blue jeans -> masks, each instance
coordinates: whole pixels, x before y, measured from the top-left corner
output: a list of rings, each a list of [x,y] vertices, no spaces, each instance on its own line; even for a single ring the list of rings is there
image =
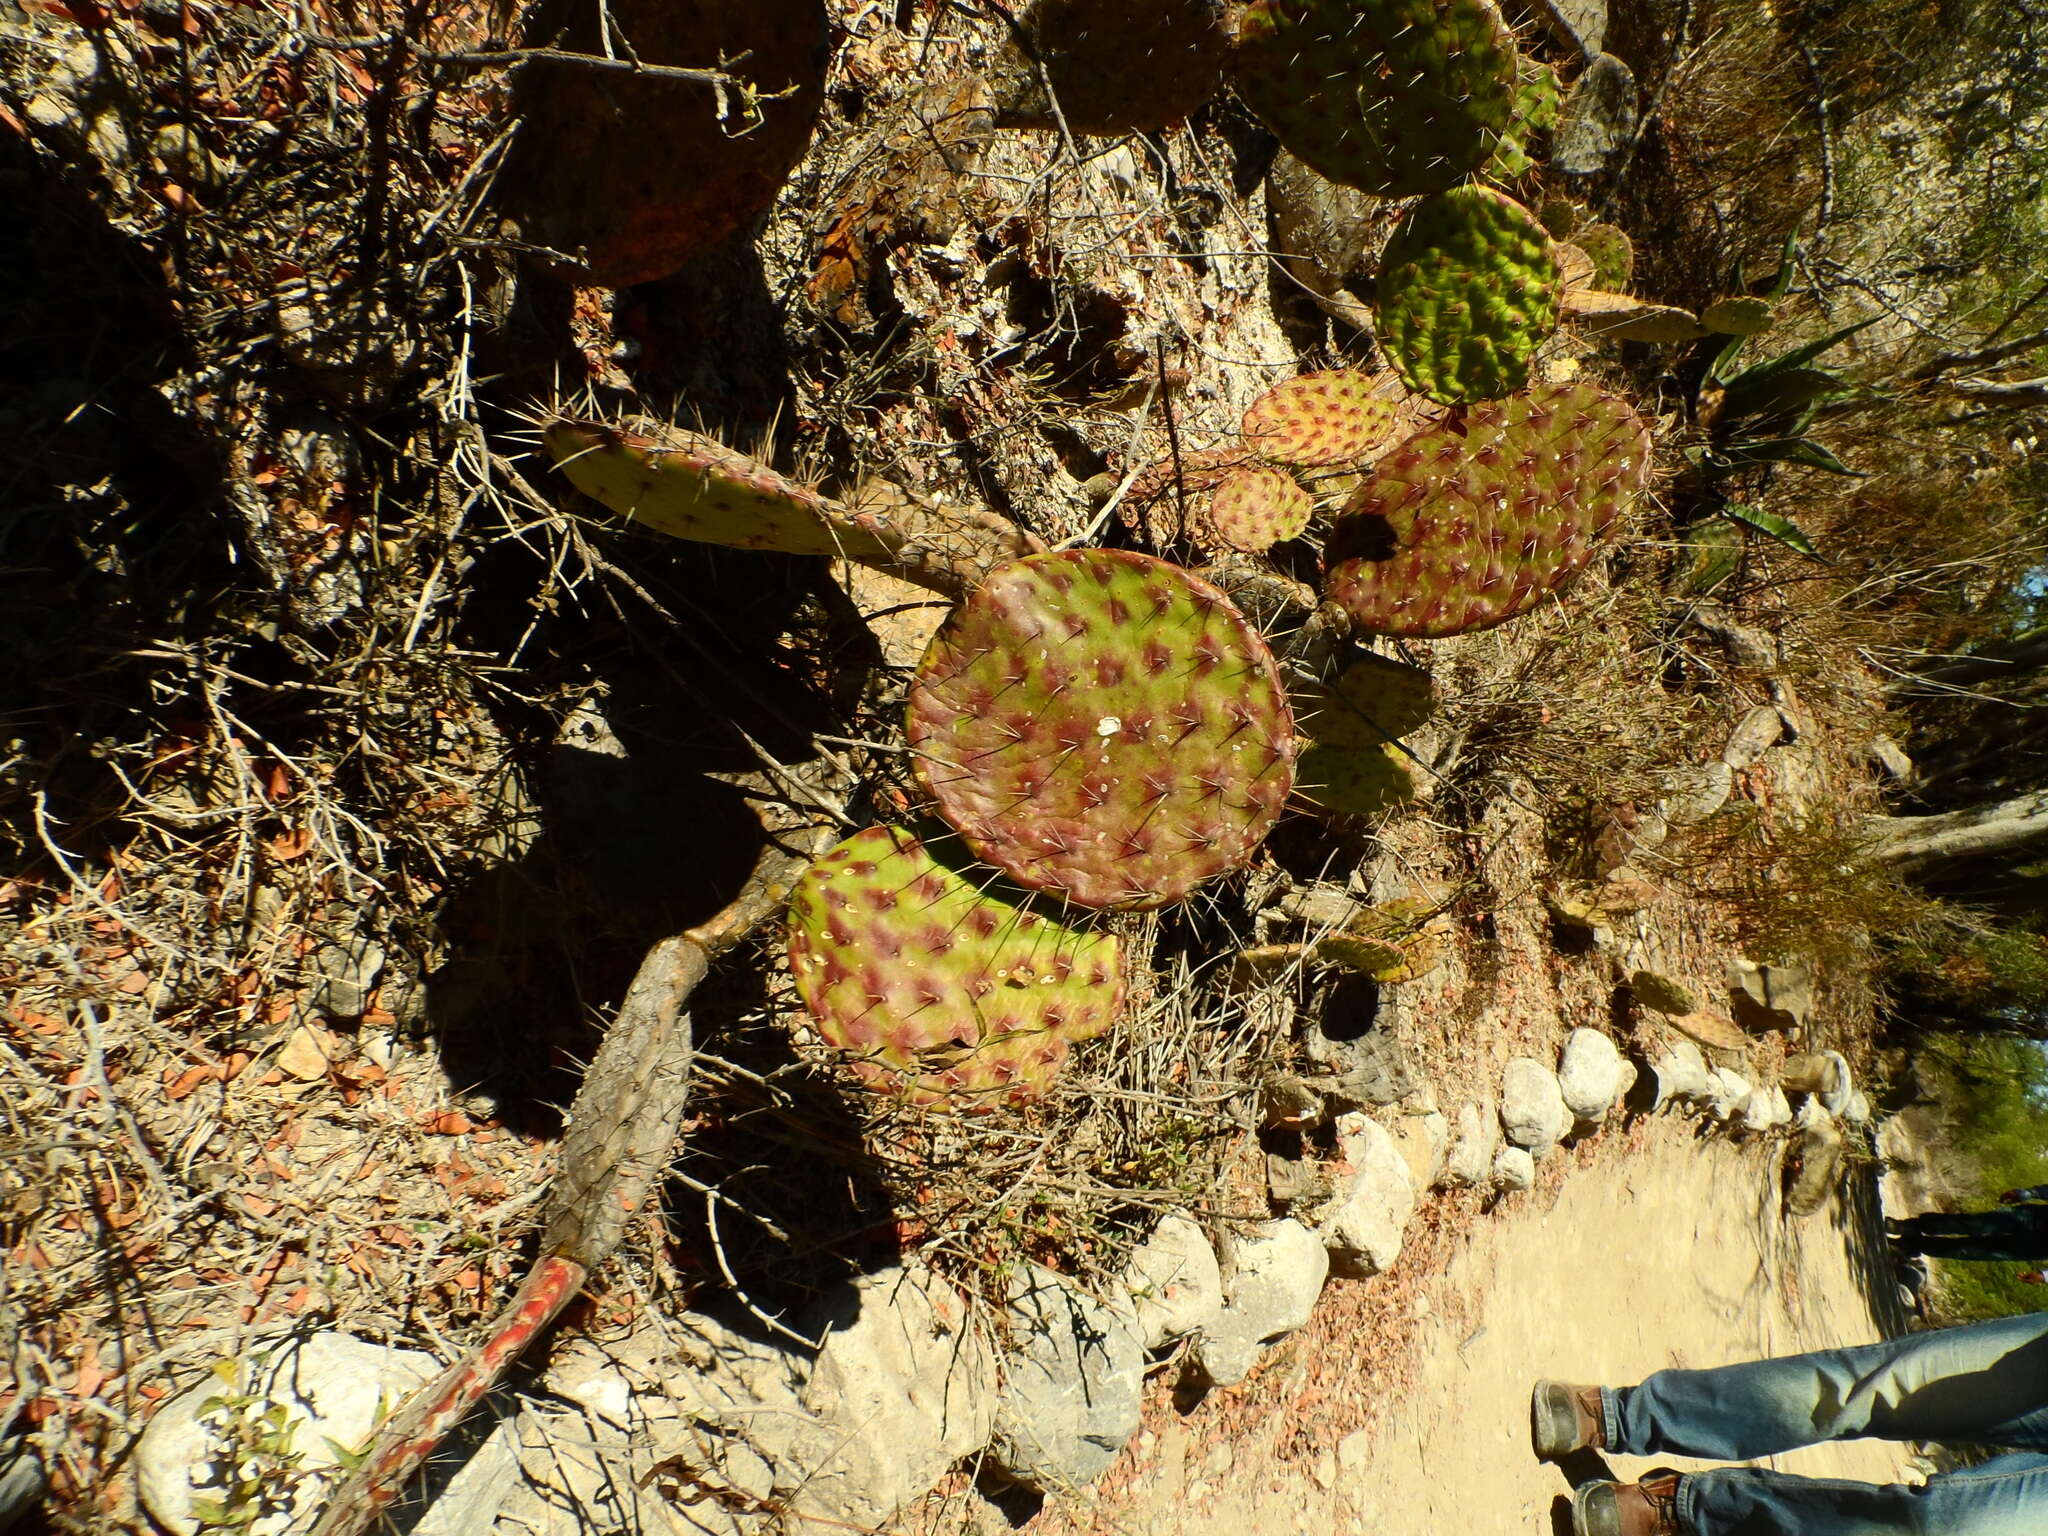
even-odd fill
[[[1920,1487],[1808,1478],[1761,1468],[1727,1468],[1687,1474],[1680,1479],[1677,1506],[1681,1524],[1695,1536],[2048,1536],[2048,1311],[1911,1335],[1880,1343],[1697,1371],[1666,1369],[1633,1388],[1602,1389],[1604,1444],[1618,1452],[1748,1460],[1831,1440],[1871,1437],[2010,1447],[2014,1452],[1961,1472],[1937,1475]]]

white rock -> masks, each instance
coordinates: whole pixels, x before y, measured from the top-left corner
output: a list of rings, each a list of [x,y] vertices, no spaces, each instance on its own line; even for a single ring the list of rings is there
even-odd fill
[[[925,1494],[954,1462],[986,1445],[997,1413],[995,1356],[989,1342],[971,1325],[966,1301],[951,1285],[921,1265],[913,1264],[864,1275],[824,1300],[804,1331],[824,1341],[802,1393],[802,1405],[823,1424],[829,1440],[829,1458],[811,1465],[792,1507],[815,1518],[872,1526],[887,1523],[904,1504]]]
[[[1218,1322],[1196,1338],[1193,1361],[1213,1385],[1228,1386],[1242,1380],[1265,1344],[1306,1324],[1328,1274],[1329,1258],[1320,1236],[1299,1222],[1285,1219],[1266,1223],[1243,1235],[1232,1234],[1222,1249],[1226,1303]]]
[[[1580,1027],[1570,1034],[1561,1056],[1558,1079],[1563,1102],[1579,1121],[1598,1121],[1605,1117],[1623,1091],[1623,1059],[1613,1041],[1600,1031]]]
[[[1672,827],[1683,827],[1703,821],[1717,812],[1725,805],[1733,789],[1733,771],[1727,762],[1718,759],[1707,763],[1686,766],[1671,770],[1660,776],[1664,797],[1660,803],[1661,812]]]
[[[1393,1136],[1371,1116],[1355,1113],[1341,1116],[1336,1123],[1338,1147],[1345,1171],[1339,1193],[1321,1222],[1318,1231],[1330,1256],[1331,1268],[1342,1275],[1367,1276],[1388,1270],[1399,1256],[1403,1231],[1415,1211],[1416,1186],[1409,1166]]]
[[[1839,1118],[1845,1123],[1857,1125],[1868,1124],[1872,1117],[1872,1107],[1866,1094],[1861,1089],[1852,1089],[1847,1096],[1839,1112]]]
[[[1744,1127],[1752,1131],[1766,1131],[1791,1123],[1792,1115],[1789,1101],[1781,1089],[1773,1086],[1754,1088],[1745,1100],[1739,1112],[1739,1117]]]
[[[1502,1126],[1509,1141],[1534,1153],[1548,1150],[1572,1130],[1576,1118],[1565,1102],[1557,1074],[1539,1062],[1519,1056],[1510,1060],[1504,1070],[1500,1106]]]
[[[1215,1323],[1223,1308],[1222,1278],[1215,1252],[1202,1230],[1188,1215],[1170,1212],[1132,1256],[1122,1281],[1148,1350],[1157,1350],[1170,1340],[1192,1334]]]
[[[1671,1046],[1658,1057],[1652,1068],[1657,1083],[1653,1107],[1661,1109],[1675,1100],[1697,1100],[1710,1096],[1712,1085],[1710,1069],[1699,1046],[1688,1039]]]
[[[1535,1162],[1530,1152],[1522,1147],[1508,1146],[1500,1149],[1493,1163],[1491,1174],[1495,1185],[1505,1192],[1525,1191],[1533,1187],[1535,1176]]]
[[[1391,1128],[1391,1132],[1411,1175],[1413,1185],[1418,1192],[1434,1187],[1440,1181],[1450,1141],[1450,1128],[1447,1118],[1433,1108],[1425,1113],[1409,1113],[1401,1115]]]
[[[1841,1116],[1856,1088],[1849,1062],[1840,1052],[1828,1051],[1823,1053],[1837,1068],[1834,1090],[1821,1095],[1823,1105],[1832,1114]]]
[[[1442,1176],[1444,1184],[1455,1187],[1478,1185],[1489,1177],[1495,1153],[1499,1145],[1501,1130],[1498,1115],[1484,1112],[1476,1105],[1467,1104],[1459,1108],[1455,1131],[1445,1162]]]
[[[1715,1118],[1724,1122],[1732,1121],[1747,1102],[1754,1087],[1747,1079],[1727,1068],[1714,1068],[1710,1081],[1710,1109]]]
[[[278,1434],[289,1437],[284,1455],[297,1457],[276,1467],[284,1484],[300,1473],[287,1505],[238,1527],[252,1536],[276,1536],[309,1528],[339,1472],[335,1445],[346,1451],[359,1448],[375,1430],[382,1413],[438,1373],[434,1358],[422,1352],[388,1348],[338,1332],[255,1345],[247,1356],[232,1363],[236,1380],[231,1384],[213,1374],[157,1410],[136,1445],[133,1461],[140,1498],[152,1516],[175,1536],[192,1536],[200,1527],[193,1500],[221,1501],[233,1426],[252,1425],[274,1405],[286,1409]],[[212,1399],[226,1399],[210,1410],[202,1406]]]
[[[1008,1359],[988,1455],[1010,1478],[1045,1492],[1077,1490],[1098,1478],[1141,1425],[1146,1350],[1137,1322],[1129,1309],[1107,1305],[1053,1272],[1031,1264],[1013,1279],[1009,1307],[1009,1336],[1013,1351]]]
[[[1777,708],[1770,705],[1757,705],[1749,710],[1735,726],[1721,758],[1733,771],[1743,771],[1758,762],[1784,735],[1784,723]]]

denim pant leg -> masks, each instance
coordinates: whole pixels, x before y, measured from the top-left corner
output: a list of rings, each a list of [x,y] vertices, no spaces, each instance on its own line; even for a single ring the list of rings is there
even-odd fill
[[[1953,1441],[2048,1451],[2048,1311],[1911,1335],[1875,1344],[1701,1370],[1665,1370],[1634,1388],[1602,1390],[1605,1444],[1632,1454],[1672,1453],[1726,1460],[1748,1460],[1830,1440],[1865,1437]]]
[[[1936,1475],[1923,1486],[1809,1478],[1757,1468],[1728,1468],[1684,1475],[1679,1483],[1678,1512],[1682,1528],[1696,1536],[2039,1536],[2048,1530],[2048,1454],[2025,1452],[2002,1456],[1965,1471]]]

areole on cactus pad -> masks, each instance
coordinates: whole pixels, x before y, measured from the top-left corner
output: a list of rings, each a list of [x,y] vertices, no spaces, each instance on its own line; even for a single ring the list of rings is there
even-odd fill
[[[786,925],[791,973],[804,1004],[827,1042],[851,1054],[850,1067],[870,1086],[916,1104],[966,1108],[1036,1098],[1048,1088],[1073,1043],[1111,1028],[1124,991],[1116,936],[1083,932],[987,889],[987,880],[962,871],[960,854],[899,829],[875,827],[856,833],[805,870],[792,892]]]
[[[1652,462],[1649,430],[1627,403],[1585,382],[1542,386],[1469,408],[1463,415],[1417,434],[1382,458],[1338,519],[1326,548],[1326,591],[1367,631],[1411,637],[1440,637],[1500,624],[1572,582],[1648,480]]]
[[[957,608],[934,638],[909,693],[907,731],[919,775],[974,852],[1025,885],[1094,908],[1147,909],[1184,898],[1202,881],[1248,861],[1280,812],[1292,783],[1293,721],[1276,665],[1264,642],[1217,587],[1167,562],[1125,551],[1089,549],[1027,556],[1001,565]]]

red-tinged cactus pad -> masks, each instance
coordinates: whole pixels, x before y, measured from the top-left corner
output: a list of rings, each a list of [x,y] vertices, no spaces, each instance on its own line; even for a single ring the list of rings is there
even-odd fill
[[[1484,163],[1513,118],[1517,71],[1513,37],[1490,0],[1252,0],[1240,23],[1234,70],[1240,95],[1294,155],[1328,179],[1383,197],[1404,197],[1448,188]]]
[[[1561,270],[1548,232],[1523,204],[1485,187],[1466,186],[1422,200],[1409,211],[1387,246],[1376,290],[1382,343],[1408,386],[1448,405],[1501,397],[1526,385],[1533,353],[1556,328],[1563,285]]]
[[[824,1039],[852,1055],[852,1067],[869,1085],[917,1104],[964,1108],[1027,1100],[1045,1092],[1073,1042],[1101,1034],[1113,1025],[1123,988],[1116,936],[1086,933],[1006,900],[959,866],[961,860],[900,829],[869,828],[844,841],[805,871],[792,892],[787,921],[788,955],[797,990]]]
[[[909,693],[907,732],[920,774],[944,815],[977,853],[1025,885],[1094,908],[1145,909],[1183,899],[1198,883],[1247,862],[1280,812],[1292,780],[1293,721],[1271,652],[1219,589],[1177,566],[1132,552],[1086,549],[1025,557],[997,567],[936,635]]]
[[[1232,471],[1215,491],[1208,514],[1217,537],[1230,548],[1256,553],[1284,540],[1299,537],[1307,528],[1313,508],[1312,499],[1291,475],[1269,466],[1249,466]]]
[[[1367,654],[1345,669],[1334,681],[1300,681],[1290,688],[1299,734],[1321,745],[1340,748],[1377,748],[1418,728],[1435,713],[1437,702],[1433,681],[1427,671],[1389,657]]]
[[[1414,780],[1405,765],[1388,750],[1379,747],[1348,748],[1316,744],[1300,755],[1295,792],[1302,798],[1332,813],[1367,816],[1392,810],[1415,798]]]
[[[1573,581],[1650,478],[1650,431],[1626,403],[1585,382],[1543,386],[1481,405],[1416,435],[1381,459],[1339,518],[1326,549],[1326,591],[1367,631],[1411,637],[1438,637],[1491,627],[1519,613]]]
[[[1242,421],[1245,443],[1269,461],[1300,467],[1321,467],[1355,463],[1386,443],[1399,429],[1398,401],[1390,396],[1391,375],[1372,375],[1359,370],[1345,369],[1304,374],[1273,387],[1252,404]]]

